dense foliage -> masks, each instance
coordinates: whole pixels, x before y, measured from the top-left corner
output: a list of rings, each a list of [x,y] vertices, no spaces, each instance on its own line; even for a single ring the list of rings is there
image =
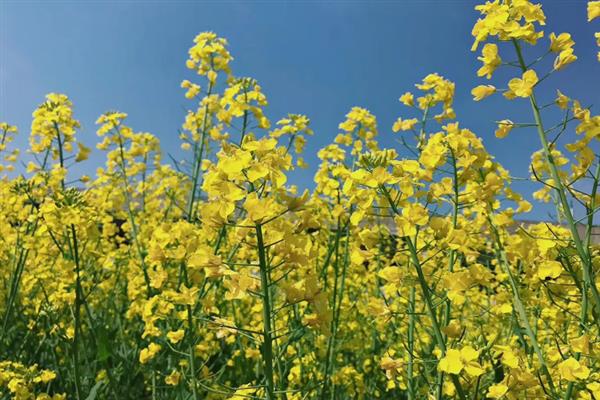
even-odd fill
[[[569,33],[544,35],[545,16],[540,5],[524,0],[498,0],[476,7],[481,14],[473,29],[473,51],[481,51],[479,77],[491,78],[499,67],[514,73],[505,90],[482,84],[471,91],[476,101],[498,93],[531,109],[532,123],[500,122],[495,136],[518,142],[517,128],[535,128],[542,148],[532,156],[531,179],[540,183],[535,199],[556,204],[557,222],[520,226],[516,220],[533,206],[510,187],[510,175],[485,149],[479,136],[458,124],[453,106],[455,84],[434,73],[399,98],[407,112],[392,128],[400,143],[398,149],[379,147],[377,118],[359,106],[350,110],[333,143],[323,148],[313,190],[300,193],[287,180],[288,172],[305,164],[300,155],[311,132],[307,116],[291,114],[272,124],[263,111],[268,102],[256,80],[234,76],[226,40],[208,32],[196,36],[186,65],[203,79],[202,85],[185,80],[182,85],[194,106],[187,114],[179,137],[189,157],[185,161],[163,160],[158,138],[127,126],[127,114],[111,110],[98,118],[99,151],[106,152],[106,162],[93,177],[75,176],[76,167],[91,151],[77,139],[80,126],[70,100],[63,94],[50,94],[33,114],[30,137],[32,160],[20,174],[15,168],[20,153],[10,145],[18,130],[4,122],[0,127],[0,322],[0,397],[8,399],[319,399],[378,398],[401,399],[600,399],[600,249],[592,240],[593,217],[600,206],[598,145],[600,117],[559,91],[556,99],[538,100],[536,88],[576,59]],[[588,3],[589,21],[600,16],[600,0]],[[585,211],[583,218],[573,217],[572,202]]]

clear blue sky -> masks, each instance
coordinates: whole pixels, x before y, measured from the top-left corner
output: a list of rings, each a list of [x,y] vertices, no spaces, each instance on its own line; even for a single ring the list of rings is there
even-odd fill
[[[49,91],[65,93],[74,101],[76,115],[83,127],[79,137],[86,144],[96,143],[94,120],[104,111],[116,109],[129,113],[129,123],[135,130],[152,132],[160,138],[165,151],[180,155],[177,133],[190,102],[184,99],[180,81],[194,77],[185,67],[187,52],[196,33],[211,30],[230,40],[234,75],[258,78],[270,102],[266,113],[274,121],[288,113],[303,113],[310,117],[316,135],[309,140],[306,157],[311,166],[307,171],[293,173],[292,180],[300,186],[310,186],[317,163],[316,150],[332,141],[346,112],[355,105],[367,108],[378,117],[382,143],[393,146],[392,123],[398,116],[410,116],[398,100],[399,96],[430,72],[437,72],[456,82],[457,94],[455,108],[462,125],[482,136],[487,147],[515,176],[526,176],[531,153],[538,148],[537,136],[530,130],[513,131],[507,140],[494,138],[495,120],[507,118],[520,122],[531,122],[526,100],[508,102],[498,95],[477,104],[471,100],[470,89],[486,80],[476,78],[477,54],[471,53],[471,28],[477,17],[473,1],[369,1],[288,2],[280,1],[243,2],[139,1],[0,1],[0,119],[19,126],[21,133],[19,145],[24,146],[31,121],[31,113]],[[600,31],[600,22],[586,23],[586,1],[547,0],[542,2],[548,19],[547,33],[569,31],[573,35],[579,61],[545,83],[541,91],[544,102],[554,99],[555,87],[587,104],[600,104],[600,65],[597,61],[593,32]],[[94,157],[83,166],[84,172],[94,171],[99,159]],[[516,188],[524,192],[531,191],[532,185],[517,184]],[[541,218],[545,208],[541,207],[532,216]],[[509,73],[498,76],[509,80]]]

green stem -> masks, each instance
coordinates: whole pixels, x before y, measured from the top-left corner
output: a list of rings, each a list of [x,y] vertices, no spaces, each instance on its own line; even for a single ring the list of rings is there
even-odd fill
[[[263,358],[267,400],[275,400],[274,382],[273,373],[273,343],[271,321],[272,309],[270,283],[268,273],[268,267],[262,230],[262,225],[256,224],[255,228],[257,239],[257,245],[259,260],[262,295],[263,307],[263,343],[262,354]]]
[[[502,266],[504,271],[508,276],[510,285],[513,293],[513,304],[529,338],[532,346],[540,363],[542,372],[545,376],[548,382],[550,389],[553,394],[555,393],[555,387],[546,362],[534,332],[529,321],[526,310],[520,296],[517,282],[510,268],[510,265],[506,257],[506,254],[501,241],[499,232],[488,215],[488,223],[493,231],[496,250],[496,258]]]
[[[81,399],[81,377],[79,369],[80,362],[79,361],[79,353],[78,346],[81,333],[81,318],[82,290],[80,271],[80,263],[77,237],[74,224],[70,224],[70,229],[73,243],[72,246],[72,255],[75,263],[76,281],[76,291],[74,317],[74,321],[75,325],[72,352],[74,366],[76,398]]]
[[[82,395],[81,375],[79,368],[79,342],[81,331],[81,315],[80,311],[82,298],[81,293],[80,268],[79,259],[77,238],[74,225],[70,223],[70,232],[73,242],[71,249],[71,255],[75,263],[76,281],[76,290],[74,316],[74,334],[72,346],[72,356],[75,379],[75,398],[79,400]],[[64,169],[64,153],[62,140],[58,124],[54,121],[54,127],[56,131],[59,159],[61,169]],[[61,180],[61,187],[64,192],[65,189],[65,181],[63,177]],[[68,237],[69,244],[71,247],[71,239]]]
[[[120,130],[117,125],[115,128],[118,136],[118,142],[120,157],[119,165],[122,171],[127,211],[131,223],[132,237],[137,250],[146,286],[146,295],[149,299],[152,295],[152,291],[150,283],[150,280],[145,262],[145,255],[138,237],[138,230],[133,210],[131,205],[130,190],[125,161],[124,145]]]
[[[564,213],[573,240],[578,254],[583,265],[583,273],[586,284],[591,290],[597,307],[600,307],[600,293],[595,283],[594,279],[592,258],[589,250],[589,246],[585,246],[579,234],[572,211],[569,205],[565,187],[551,151],[549,143],[544,129],[539,107],[533,90],[529,97],[536,124],[538,134],[546,160],[547,166],[549,167],[554,186],[558,195],[562,210],[556,210]],[[523,72],[527,71],[527,67],[524,60],[519,42],[513,38],[513,43]],[[594,315],[596,323],[600,329],[600,320]]]
[[[453,173],[453,191],[454,193],[452,215],[452,225],[453,229],[456,229],[458,220],[459,204],[459,194],[458,171],[455,154],[450,147],[451,158]],[[451,303],[448,299],[445,304],[443,326],[447,326],[449,324],[451,316]],[[453,272],[455,261],[456,263],[456,250],[451,248],[448,261],[448,271]],[[443,372],[438,371],[438,399],[441,399],[443,395]],[[443,335],[445,344],[447,340],[446,335]]]
[[[349,257],[349,251],[350,231],[349,227],[346,231],[346,240],[344,248],[344,257],[342,263],[342,268],[340,288],[337,302],[336,302],[334,297],[333,308],[333,313],[331,339],[331,347],[329,355],[330,374],[327,376],[334,374],[336,361],[335,354],[337,331],[338,333],[340,315],[345,289],[345,283]],[[332,382],[331,393],[331,399],[335,399],[335,392],[336,388],[334,382]],[[339,268],[336,261],[336,275]],[[337,285],[337,278],[336,280],[336,287]]]
[[[590,204],[587,208],[588,216],[588,225],[586,229],[586,244],[589,249],[591,242],[591,232],[593,224],[593,211],[595,208],[595,198],[598,187],[598,185],[600,174],[600,163],[599,161],[594,177],[594,181],[590,198]],[[585,334],[587,319],[588,303],[587,288],[587,284],[584,280],[582,290],[582,303],[580,313],[580,332]],[[564,399],[568,400],[572,398],[574,387],[574,382],[570,382],[567,389]],[[579,360],[582,354],[577,353],[574,359]]]
[[[54,127],[56,131],[59,153],[59,160],[61,169],[65,168],[64,167],[64,161],[63,146],[60,131],[58,124],[54,121]],[[64,178],[62,179],[61,180],[61,186],[64,191],[65,188],[65,182]]]
[[[416,400],[414,377],[413,376],[414,341],[415,321],[415,294],[416,292],[414,287],[410,287],[409,298],[408,311],[409,315],[408,338],[408,345],[409,357],[407,370],[408,392],[408,400]]]
[[[199,151],[196,151],[198,145],[196,143],[194,154],[194,165],[192,181],[192,187],[190,193],[186,216],[190,222],[194,216],[194,203],[201,169],[202,161],[205,145],[207,129],[208,105],[207,103],[204,110],[203,125],[200,141],[200,147]],[[213,87],[213,83],[210,81],[207,93],[207,99],[212,93]]]
[[[198,393],[198,385],[196,377],[196,366],[194,344],[195,324],[193,318],[192,307],[189,305],[187,305],[187,312],[189,336],[189,345],[188,352],[189,350],[190,367],[192,388],[193,398],[195,400],[199,400]]]
[[[418,256],[417,250],[411,238],[409,237],[405,237],[405,241],[408,247],[412,263],[416,270],[422,294],[426,304],[427,310],[431,320],[436,342],[441,351],[443,357],[446,353],[446,344],[443,337],[437,317],[431,296],[431,290],[428,285]],[[457,393],[460,399],[465,400],[466,397],[458,376],[451,373],[451,378]],[[389,203],[393,211],[397,215],[401,215],[400,211],[391,197],[389,192],[385,186],[380,186]]]
[[[194,346],[195,344],[195,340],[194,336],[196,332],[196,327],[194,319],[194,311],[191,305],[187,305],[186,307],[188,330],[186,337],[188,344],[188,356],[190,364],[190,375],[193,399],[198,400],[198,384],[196,374],[196,358]],[[187,266],[184,261],[180,263],[180,283],[183,282],[186,287],[189,288],[189,280]],[[180,285],[179,283],[177,289],[179,290]]]
[[[340,219],[338,216],[336,231],[336,239],[334,246],[335,260],[333,264],[334,270],[334,281],[333,286],[332,307],[335,313],[335,306],[337,303],[338,288],[339,272],[339,245],[341,237],[340,225]],[[323,381],[324,381],[321,394],[322,400],[325,396],[330,383],[330,371],[332,362],[331,357],[333,345],[333,339],[334,321],[333,317],[330,326],[330,333],[328,338],[328,342],[326,356],[326,361]]]
[[[441,331],[431,296],[431,290],[428,285],[422,269],[421,263],[418,258],[417,250],[414,245],[411,238],[407,236],[406,241],[408,245],[412,262],[417,272],[419,282],[422,292],[432,324],[436,341],[444,356],[446,353],[446,344]],[[466,399],[466,397],[458,376],[453,374],[450,374],[458,395],[460,399]]]
[[[425,108],[421,121],[421,128],[419,134],[419,138],[417,147],[420,151],[421,150],[425,144],[426,136],[426,131],[425,131],[427,119],[429,111],[429,106],[428,104]]]

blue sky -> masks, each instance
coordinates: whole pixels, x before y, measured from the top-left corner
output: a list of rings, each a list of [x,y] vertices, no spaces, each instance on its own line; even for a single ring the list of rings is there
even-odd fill
[[[165,151],[180,156],[178,134],[186,109],[194,106],[183,97],[180,81],[194,77],[185,67],[187,52],[196,33],[211,30],[228,39],[235,60],[232,64],[234,75],[256,77],[269,99],[267,114],[274,121],[288,113],[303,113],[310,117],[315,134],[309,141],[306,152],[310,169],[293,173],[291,180],[303,187],[310,186],[317,163],[316,151],[333,140],[346,113],[353,106],[364,106],[378,117],[381,142],[393,147],[395,137],[390,128],[395,118],[413,116],[398,101],[398,97],[431,72],[437,72],[456,83],[455,109],[461,124],[480,135],[491,153],[516,176],[526,176],[531,153],[539,147],[535,131],[524,129],[512,132],[508,139],[499,140],[494,137],[495,121],[507,118],[519,122],[531,122],[527,100],[506,101],[499,95],[475,104],[470,95],[471,87],[487,81],[476,77],[477,54],[470,52],[472,26],[476,19],[475,1],[343,1],[309,2],[264,1],[259,2],[123,1],[12,1],[0,0],[0,119],[19,126],[21,134],[17,144],[24,148],[31,121],[31,113],[48,92],[66,93],[74,101],[76,116],[84,126],[78,137],[86,144],[97,143],[94,121],[104,111],[115,109],[129,113],[128,123],[136,130],[152,132],[159,137]],[[546,81],[539,91],[543,104],[553,99],[557,87],[570,96],[581,99],[584,104],[600,104],[600,64],[596,60],[595,31],[600,31],[600,22],[586,23],[586,1],[547,0],[543,2],[548,21],[546,32],[569,32],[573,35],[578,62]],[[98,151],[81,169],[87,173],[93,171],[101,158]],[[497,75],[499,87],[518,72],[509,70]],[[523,192],[531,192],[533,185],[518,183],[514,187]],[[548,208],[537,206],[532,217],[541,218]],[[501,48],[501,54],[512,59],[512,50]],[[548,114],[548,125],[558,117]]]

